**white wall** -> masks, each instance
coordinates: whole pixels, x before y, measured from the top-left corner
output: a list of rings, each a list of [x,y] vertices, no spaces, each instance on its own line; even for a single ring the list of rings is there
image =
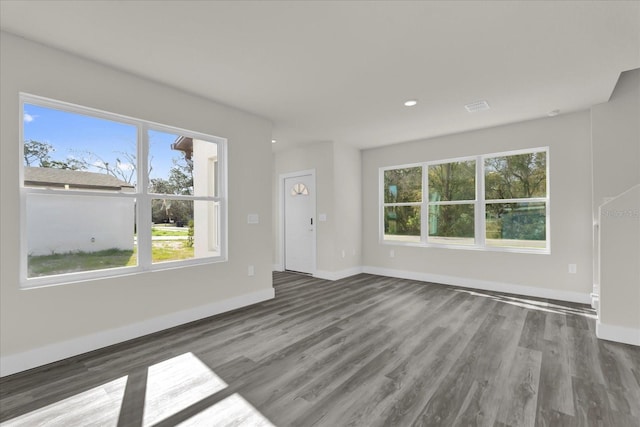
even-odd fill
[[[601,288],[597,334],[601,338],[624,342],[640,346],[640,184],[636,186],[600,207],[600,280]]]
[[[360,150],[344,144],[334,144],[334,230],[335,236],[332,254],[334,258],[331,270],[341,276],[360,268],[362,264],[361,244],[362,238],[362,179]]]
[[[0,162],[2,178],[0,186],[0,229],[1,239],[0,278],[0,368],[3,375],[122,340],[272,296],[271,188],[269,178],[272,174],[271,155],[271,125],[267,120],[125,73],[2,32],[0,37]],[[20,91],[213,135],[228,139],[229,183],[229,262],[28,290],[19,289],[19,160],[19,97]],[[260,224],[247,225],[247,213],[259,213]],[[255,277],[247,276],[247,265],[255,265]]]
[[[279,178],[281,174],[312,169],[316,171],[317,266],[315,276],[333,280],[357,273],[361,270],[361,164],[360,151],[351,146],[329,142],[323,142],[279,152],[274,155],[274,201],[279,199]],[[274,267],[281,270],[283,264],[279,221],[274,221]],[[277,202],[274,208],[274,217],[278,218],[281,208]],[[326,214],[326,221],[318,221],[319,214]]]
[[[333,142],[323,142],[279,152],[274,155],[273,198],[276,202],[273,207],[274,211],[274,219],[279,217],[281,209],[279,202],[280,188],[279,190],[280,175],[299,171],[315,169],[316,182],[316,220],[319,214],[326,214],[328,219],[324,222],[317,221],[316,234],[317,262],[315,267],[319,270],[330,270],[332,266],[333,238],[335,218],[334,213],[333,184],[334,180],[333,157]],[[284,264],[282,257],[281,232],[279,221],[274,221],[273,226],[274,266],[280,270]]]
[[[363,151],[363,263],[366,271],[482,288],[513,292],[528,295],[587,302],[592,285],[591,252],[591,192],[590,125],[588,112],[575,113],[431,139],[400,144]],[[380,167],[538,147],[549,146],[551,254],[529,254],[402,246],[379,243],[379,234],[378,175]],[[577,264],[577,274],[568,274],[568,264]],[[394,258],[389,257],[392,249],[396,252]]]
[[[617,196],[640,182],[640,69],[635,69],[621,74],[609,102],[594,106],[591,110],[591,118],[593,173],[593,205],[594,219],[597,215],[599,206],[603,204],[607,199]]]
[[[28,238],[27,249],[29,255],[44,255],[59,254],[78,251],[93,252],[114,248],[125,250],[133,250],[134,240],[134,199],[130,198],[79,197],[70,195],[57,196],[39,195],[29,195],[26,202]]]
[[[634,197],[638,190],[608,204],[604,204],[607,200],[614,198],[640,184],[640,68],[622,73],[609,102],[595,106],[591,109],[593,174],[593,219],[600,223],[600,233],[595,235],[594,243],[595,251],[594,273],[600,296],[599,319],[597,331],[599,337],[633,343],[640,346],[640,277],[637,272],[640,261],[640,237],[637,233],[640,205]],[[632,212],[628,215],[607,215],[606,212]],[[599,217],[599,210],[603,210],[606,215]]]

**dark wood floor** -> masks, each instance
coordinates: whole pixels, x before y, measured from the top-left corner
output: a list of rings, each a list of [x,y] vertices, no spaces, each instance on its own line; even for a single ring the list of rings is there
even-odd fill
[[[274,273],[276,299],[172,329],[0,380],[1,425],[122,426],[172,425],[381,426],[438,425],[529,426],[640,426],[640,348],[596,339],[594,314],[590,307],[362,274],[335,283],[288,273]]]

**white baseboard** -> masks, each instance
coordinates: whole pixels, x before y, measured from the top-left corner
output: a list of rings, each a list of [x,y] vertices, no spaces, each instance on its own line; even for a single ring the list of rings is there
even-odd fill
[[[334,281],[349,277],[363,272],[363,268],[359,266],[351,268],[337,271],[333,271],[317,270],[313,276],[317,278]]]
[[[180,325],[274,298],[274,289],[270,288],[186,310],[150,319],[123,327],[100,332],[53,344],[0,358],[0,377],[6,376],[108,346]]]
[[[272,271],[280,271],[278,272],[284,271],[284,266],[281,264],[273,264],[272,267]]]
[[[472,288],[482,290],[501,292],[520,295],[587,304],[591,304],[591,298],[589,293],[584,293],[569,291],[565,291],[506,283],[443,275],[382,268],[378,267],[364,266],[362,270],[364,273],[415,280],[423,281],[441,284]]]
[[[640,346],[640,329],[619,326],[602,323],[599,319],[596,323],[596,336],[601,339]]]

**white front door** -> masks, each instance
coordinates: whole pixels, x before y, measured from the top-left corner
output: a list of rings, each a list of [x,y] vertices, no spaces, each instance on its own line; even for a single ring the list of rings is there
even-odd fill
[[[314,248],[315,212],[315,177],[309,173],[305,175],[295,176],[285,178],[283,191],[284,199],[284,269],[293,271],[314,274]]]

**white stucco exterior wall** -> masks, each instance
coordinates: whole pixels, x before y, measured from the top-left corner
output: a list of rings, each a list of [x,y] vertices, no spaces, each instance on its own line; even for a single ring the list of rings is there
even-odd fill
[[[33,256],[59,254],[78,251],[93,252],[110,249],[132,250],[134,245],[134,223],[135,215],[134,198],[101,197],[64,195],[39,195],[33,194],[28,196],[26,201],[28,254]]]
[[[197,258],[220,255],[219,241],[220,233],[219,212],[220,206],[219,202],[198,201],[194,202],[194,256]],[[206,141],[193,139],[193,165],[194,195],[212,197],[217,196],[215,189],[218,184],[216,175],[218,158],[217,144]]]

